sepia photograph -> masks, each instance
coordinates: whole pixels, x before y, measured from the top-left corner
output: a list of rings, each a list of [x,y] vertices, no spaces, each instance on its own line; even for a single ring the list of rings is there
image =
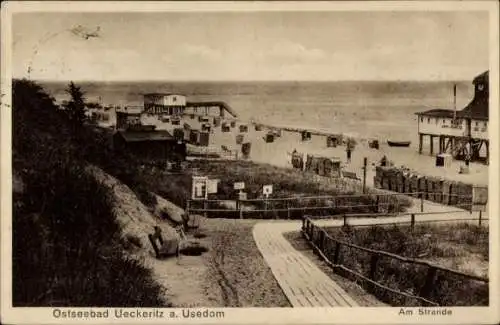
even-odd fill
[[[449,323],[498,321],[498,1],[446,2],[328,2],[324,3],[262,2],[57,2],[39,3],[8,1],[2,8],[2,322],[22,323],[115,322],[338,323],[344,314],[346,323]]]

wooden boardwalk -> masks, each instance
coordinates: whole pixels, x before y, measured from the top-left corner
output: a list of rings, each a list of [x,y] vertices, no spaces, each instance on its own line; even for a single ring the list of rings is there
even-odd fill
[[[264,221],[255,225],[253,231],[254,240],[264,259],[271,269],[273,274],[293,307],[354,307],[359,306],[339,285],[323,272],[309,259],[299,252],[284,238],[283,233],[301,230],[302,221],[282,221]],[[442,220],[454,220],[472,218],[471,214],[466,210],[459,211],[455,210],[448,213],[424,215],[419,216],[417,221]],[[354,225],[364,225],[386,223],[407,220],[409,216],[393,216],[395,217],[371,218],[357,218],[348,222]],[[451,208],[424,200],[424,212],[442,212]],[[321,226],[342,226],[342,220],[325,219],[314,221]]]
[[[295,230],[299,230],[301,224],[296,222],[282,223],[263,222],[258,224],[254,227],[253,233],[255,241],[265,260],[271,269],[276,279],[293,307],[356,307],[358,305],[349,295],[324,273],[310,260],[302,254],[294,249],[290,243],[283,236],[283,230],[290,229]]]

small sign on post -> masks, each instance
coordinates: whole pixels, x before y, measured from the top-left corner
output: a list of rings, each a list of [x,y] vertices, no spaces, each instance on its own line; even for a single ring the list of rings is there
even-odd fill
[[[208,194],[214,194],[218,193],[218,184],[220,180],[218,179],[209,179],[207,183],[207,190]]]
[[[243,182],[235,182],[234,185],[234,189],[237,190],[243,190],[245,187],[245,183]]]
[[[192,179],[192,192],[191,190],[193,200],[205,200],[208,198],[208,194],[207,187],[208,178],[204,176],[193,176]]]
[[[264,208],[266,212],[265,212],[267,215],[268,205],[268,200],[270,194],[271,196],[273,190],[272,185],[264,185],[263,188],[263,193],[265,197],[265,208]]]
[[[273,190],[273,189],[272,185],[264,185],[263,188],[263,193],[266,197],[267,198],[272,194]]]

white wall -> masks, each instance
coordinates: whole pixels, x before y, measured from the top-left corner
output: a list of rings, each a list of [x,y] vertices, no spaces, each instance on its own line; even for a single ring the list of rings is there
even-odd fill
[[[421,133],[436,135],[464,136],[466,135],[466,124],[465,120],[458,121],[456,127],[452,127],[452,119],[450,118],[437,117],[419,116],[418,119],[418,132]]]
[[[182,95],[168,95],[163,97],[163,103],[161,104],[168,106],[185,106],[186,104],[186,97]]]
[[[485,139],[489,139],[488,134],[488,123],[487,121],[473,120],[471,122],[471,136],[472,138]]]

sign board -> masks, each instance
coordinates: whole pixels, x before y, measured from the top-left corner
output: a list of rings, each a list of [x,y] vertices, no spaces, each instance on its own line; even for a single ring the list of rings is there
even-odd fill
[[[273,189],[272,185],[264,185],[263,188],[263,194],[267,196],[269,196],[271,193],[272,195]]]
[[[234,189],[237,190],[242,190],[246,187],[245,186],[244,182],[235,182],[234,185]]]
[[[488,202],[488,187],[484,187],[474,186],[473,189],[473,199],[472,197],[473,210],[477,210],[486,211],[486,207]]]
[[[238,199],[241,200],[247,200],[247,194],[246,192],[242,192],[242,191],[238,193]]]
[[[206,199],[208,198],[208,194],[207,187],[208,179],[207,177],[199,176],[193,176],[192,179],[192,199],[195,200]]]
[[[207,190],[208,194],[214,194],[218,192],[218,184],[220,180],[218,179],[209,179],[207,183]]]

